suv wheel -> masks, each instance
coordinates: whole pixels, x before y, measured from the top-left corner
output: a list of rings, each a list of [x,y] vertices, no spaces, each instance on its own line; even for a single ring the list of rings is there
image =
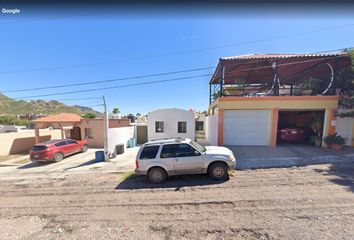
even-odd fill
[[[149,170],[148,174],[148,178],[151,183],[161,183],[165,181],[167,177],[167,175],[165,171],[162,168],[156,167]]]
[[[54,155],[54,159],[55,161],[59,161],[63,160],[64,156],[64,154],[62,153],[57,153]]]
[[[88,150],[88,146],[87,145],[83,145],[81,151],[82,152],[86,152]]]
[[[209,167],[208,174],[210,177],[216,180],[224,180],[228,178],[228,167],[223,163],[214,163]]]

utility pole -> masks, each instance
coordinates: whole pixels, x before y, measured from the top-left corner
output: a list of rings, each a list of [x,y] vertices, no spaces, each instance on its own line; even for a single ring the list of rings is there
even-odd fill
[[[104,161],[109,161],[108,141],[108,134],[109,122],[107,109],[106,104],[105,97],[103,96],[102,95],[103,99],[104,111],[103,118],[104,136]]]

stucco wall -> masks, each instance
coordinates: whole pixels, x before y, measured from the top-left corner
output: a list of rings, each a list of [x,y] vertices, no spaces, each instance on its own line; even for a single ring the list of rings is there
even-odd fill
[[[161,109],[148,113],[148,141],[152,140],[164,138],[173,138],[177,137],[195,139],[195,117],[193,112],[181,109]],[[155,133],[155,121],[164,121],[164,133]],[[178,133],[178,121],[187,121],[187,129],[186,133]]]
[[[354,121],[353,118],[349,117],[342,118],[338,117],[337,117],[336,122],[336,132],[340,135],[346,139],[345,145],[348,146],[352,146],[353,132]],[[344,110],[345,109],[340,109],[339,108],[338,113],[344,113],[353,111],[352,109],[348,109]]]
[[[0,145],[1,143],[0,152],[0,156],[19,153],[28,152],[35,143],[35,134],[34,130],[30,130],[26,131],[6,133],[0,133]],[[61,139],[61,130],[54,130],[40,129],[40,142],[46,141],[52,139]]]
[[[134,138],[135,134],[135,127],[121,127],[119,128],[110,128],[108,132],[108,148],[110,153],[114,152],[115,146],[118,144],[124,144],[124,146],[126,149],[128,145],[128,141],[130,138]]]
[[[216,114],[208,116],[205,119],[205,137],[208,142],[212,145],[216,146],[218,143],[218,115]]]
[[[81,129],[81,136],[82,140],[86,140],[88,143],[89,147],[96,148],[102,148],[103,146],[104,137],[103,124],[103,119],[83,119],[80,125]],[[125,127],[130,126],[130,122],[129,119],[109,119],[109,128],[111,129]],[[92,130],[93,138],[85,138],[85,128],[91,128]]]

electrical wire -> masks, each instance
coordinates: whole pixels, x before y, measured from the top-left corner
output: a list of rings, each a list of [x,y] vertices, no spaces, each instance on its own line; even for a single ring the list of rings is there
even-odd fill
[[[264,42],[282,39],[292,37],[301,36],[314,33],[330,31],[343,28],[352,27],[354,26],[354,22],[353,24],[340,25],[338,26],[309,31],[301,33],[297,33],[281,36],[247,41],[210,47],[180,51],[173,52],[157,55],[153,55],[142,57],[136,57],[117,60],[106,61],[93,63],[83,64],[70,65],[54,67],[40,68],[35,68],[18,70],[10,71],[0,71],[0,74],[19,73],[30,72],[47,71],[65,69],[85,67],[114,63],[131,61],[144,60],[170,56],[186,54],[200,52],[218,49],[227,48],[244,45]]]

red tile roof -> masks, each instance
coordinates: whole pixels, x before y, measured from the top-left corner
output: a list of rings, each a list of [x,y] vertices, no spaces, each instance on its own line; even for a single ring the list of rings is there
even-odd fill
[[[250,54],[234,56],[220,58],[223,60],[238,60],[246,59],[244,60],[253,59],[271,59],[278,58],[276,59],[289,58],[304,58],[309,57],[307,58],[320,57],[326,57],[345,56],[348,54],[344,52],[338,52],[336,53],[329,53],[319,54],[313,53],[307,54],[303,53],[293,54],[281,54],[277,53],[257,54]]]
[[[71,113],[61,113],[54,115],[50,115],[46,117],[40,118],[32,121],[35,123],[51,123],[56,122],[54,123],[61,122],[81,122],[82,118],[79,115]]]

